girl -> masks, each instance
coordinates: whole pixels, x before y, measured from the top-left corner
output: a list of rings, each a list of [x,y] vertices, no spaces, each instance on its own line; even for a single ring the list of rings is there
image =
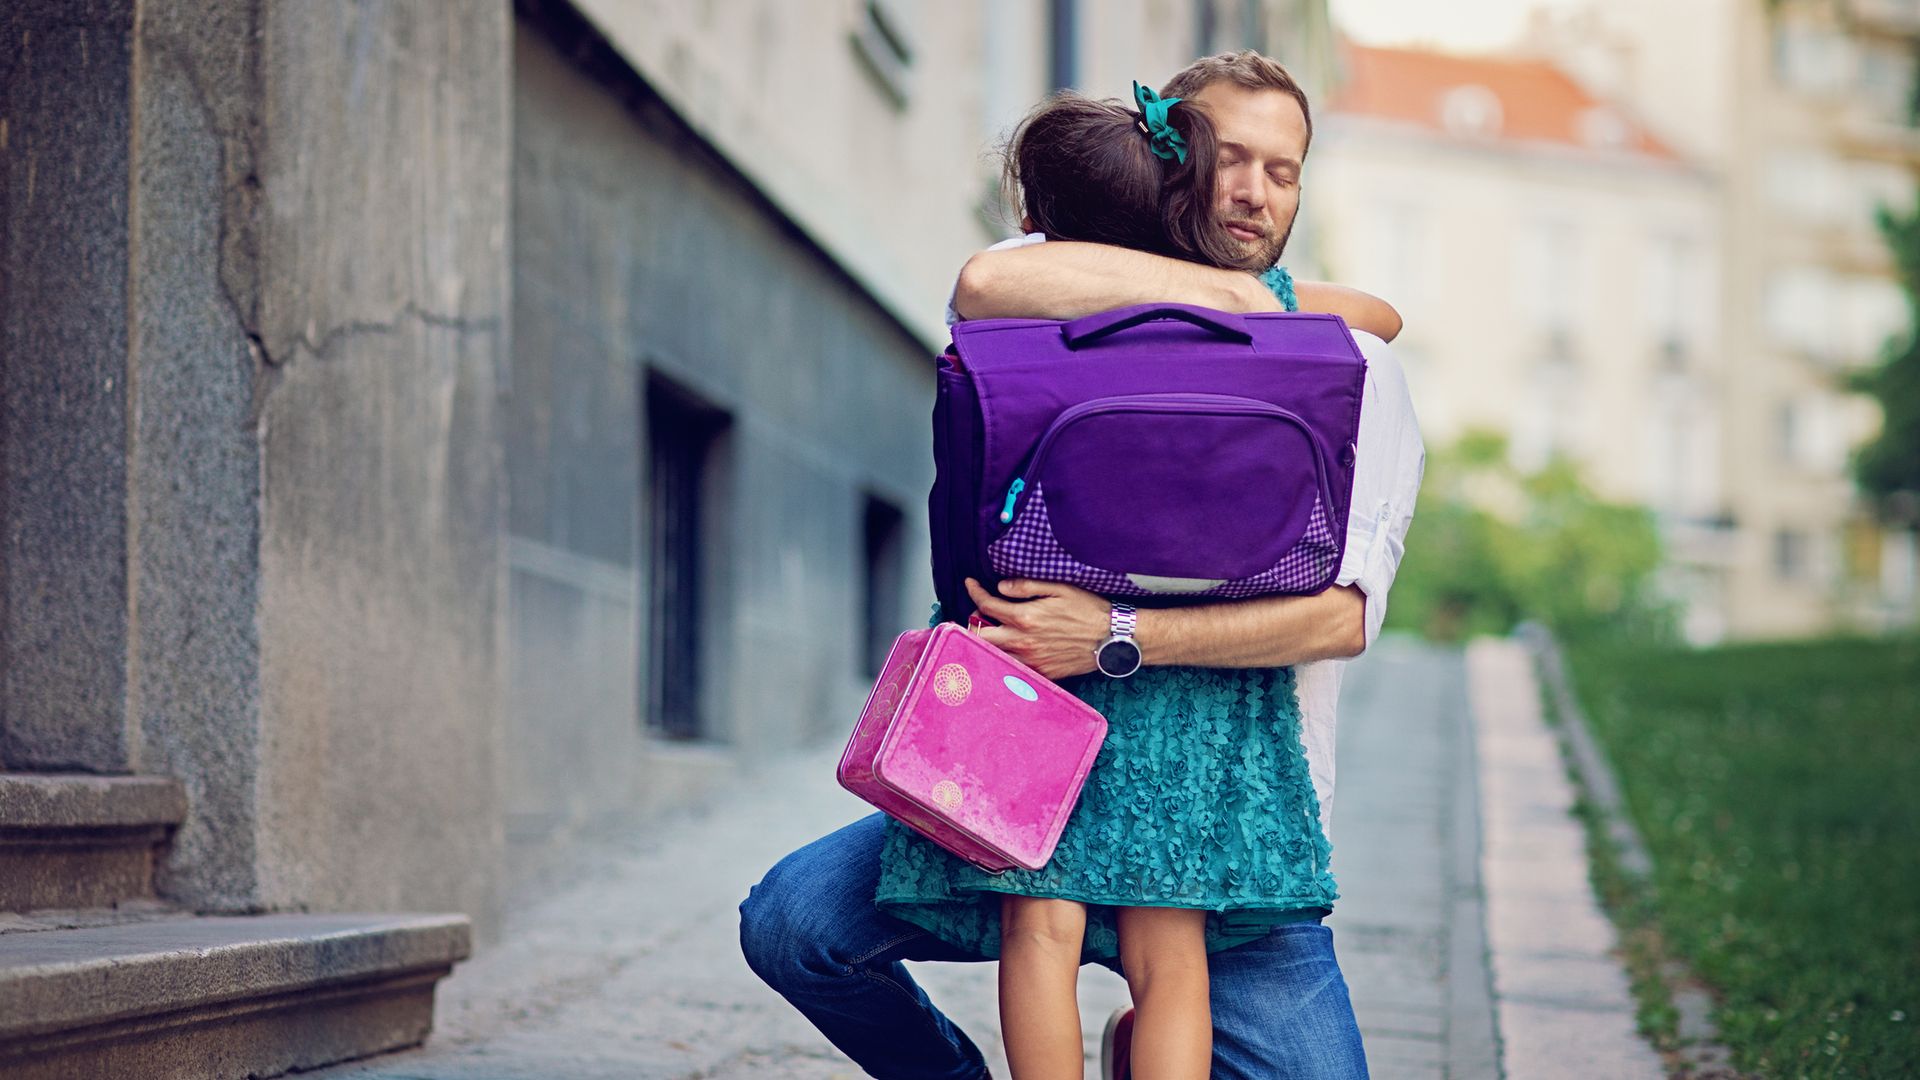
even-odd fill
[[[1043,870],[986,874],[890,821],[876,901],[885,910],[975,953],[999,957],[1002,1031],[1015,1080],[1079,1079],[1084,1061],[1075,986],[1082,960],[1119,961],[1137,1006],[1131,1065],[1137,1080],[1207,1077],[1212,1053],[1206,953],[1256,939],[1281,924],[1321,919],[1337,896],[1304,752],[1291,669],[1153,667],[1119,680],[1095,673],[1062,683],[1107,718],[1110,732],[1051,861]],[[1202,111],[1162,100],[1136,86],[1137,111],[1063,92],[1038,109],[1016,132],[1007,161],[1007,190],[1020,192],[1025,226],[1050,238],[1123,246],[1223,267],[1240,267],[1247,251],[1218,224],[1214,208],[1216,149],[1213,128]],[[1336,286],[1300,283],[1276,266],[1262,275],[1284,306],[1336,312],[1357,328],[1390,338],[1400,327],[1394,309],[1369,295]]]

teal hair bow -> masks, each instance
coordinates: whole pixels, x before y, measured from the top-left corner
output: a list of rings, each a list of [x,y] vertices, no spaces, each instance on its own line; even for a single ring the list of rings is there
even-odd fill
[[[1187,153],[1186,143],[1183,137],[1168,121],[1170,107],[1182,100],[1176,97],[1161,98],[1154,91],[1134,82],[1134,96],[1145,123],[1152,153],[1163,159],[1175,160],[1184,165]]]

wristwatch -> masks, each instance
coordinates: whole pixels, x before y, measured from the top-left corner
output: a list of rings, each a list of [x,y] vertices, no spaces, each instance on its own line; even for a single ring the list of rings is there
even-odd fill
[[[1138,614],[1133,606],[1121,603],[1112,603],[1110,615],[1110,636],[1098,645],[1095,650],[1097,668],[1111,678],[1122,678],[1132,675],[1142,666],[1142,653],[1134,637]]]

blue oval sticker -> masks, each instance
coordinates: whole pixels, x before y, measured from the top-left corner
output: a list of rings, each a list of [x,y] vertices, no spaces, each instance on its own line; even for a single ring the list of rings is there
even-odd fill
[[[1017,696],[1030,702],[1038,702],[1038,693],[1029,683],[1014,675],[1003,676],[1003,681],[1007,688]]]

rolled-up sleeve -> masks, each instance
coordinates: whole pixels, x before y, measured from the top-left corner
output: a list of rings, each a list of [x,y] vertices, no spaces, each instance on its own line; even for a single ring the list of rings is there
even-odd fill
[[[1355,453],[1355,471],[1346,543],[1336,585],[1356,585],[1365,596],[1365,643],[1372,646],[1386,618],[1388,596],[1402,558],[1424,469],[1424,447],[1402,367],[1387,343],[1372,335],[1356,331],[1354,337],[1369,363]]]
[[[1023,235],[1002,240],[988,247],[986,251],[995,251],[1006,250],[1044,242],[1048,239],[1043,233],[1031,232]],[[961,321],[955,305],[960,280],[956,279],[955,286],[951,291],[946,307],[945,318],[946,324],[950,327]]]

